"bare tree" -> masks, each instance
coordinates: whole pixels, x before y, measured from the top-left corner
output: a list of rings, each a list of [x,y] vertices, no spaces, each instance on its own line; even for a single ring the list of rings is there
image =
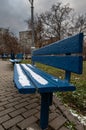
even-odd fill
[[[37,15],[39,14],[37,14],[34,19],[34,38],[35,46],[37,47],[41,47],[42,45],[43,37],[44,27],[42,22],[39,16]],[[28,28],[31,29],[32,29],[31,20],[32,19],[30,19],[26,21],[28,25]]]
[[[66,31],[66,28],[69,22],[68,23],[68,19],[70,19],[70,14],[73,9],[69,7],[69,4],[63,5],[62,3],[58,2],[57,4],[52,6],[51,10],[41,14],[40,16],[43,23],[44,23],[45,27],[45,32],[47,37],[54,37],[58,39],[56,40],[60,40],[63,36],[64,38],[63,34],[64,35]]]
[[[79,15],[72,15],[70,22],[70,25],[68,29],[68,35],[71,35],[82,32],[85,33],[86,31],[86,14],[81,14]]]
[[[15,37],[13,33],[8,32],[4,34],[3,35],[4,45],[7,52],[10,53],[11,53],[12,50],[14,53],[18,53],[16,52],[20,51],[20,47],[18,43],[18,39]]]
[[[37,16],[36,18],[35,27],[34,25],[35,29],[35,41],[37,46],[40,47],[42,46],[42,43],[44,39],[44,26],[40,18],[40,17]]]
[[[34,22],[35,38],[35,42],[36,46],[40,46],[39,47],[43,46],[43,42],[51,43],[64,38],[74,34],[82,32],[86,32],[86,14],[81,14],[79,15],[75,14],[74,9],[72,8],[70,8],[69,4],[64,5],[60,2],[56,2],[58,3],[53,5],[52,6],[50,10],[43,13],[39,15],[36,15],[35,19],[34,17]],[[31,20],[28,20],[28,27],[31,28]]]

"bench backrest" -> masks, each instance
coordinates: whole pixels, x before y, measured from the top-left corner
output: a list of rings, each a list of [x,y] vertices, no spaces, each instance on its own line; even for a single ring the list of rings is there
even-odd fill
[[[16,56],[16,59],[23,59],[23,54],[22,53],[18,53]]]
[[[76,35],[56,42],[41,48],[34,51],[33,50],[32,56],[32,60],[33,62],[37,62],[51,66],[62,69],[66,71],[65,78],[66,80],[70,80],[70,76],[71,72],[78,73],[76,74],[81,74],[82,72],[83,56],[82,58],[83,38],[83,33],[80,33]]]

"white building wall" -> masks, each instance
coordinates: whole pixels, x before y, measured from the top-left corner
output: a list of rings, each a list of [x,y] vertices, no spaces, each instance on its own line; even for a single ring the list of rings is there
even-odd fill
[[[31,44],[32,40],[30,39],[32,39],[31,32],[32,31],[21,31],[23,32],[19,32],[20,43],[21,45],[22,46],[26,48],[30,48],[31,46]]]

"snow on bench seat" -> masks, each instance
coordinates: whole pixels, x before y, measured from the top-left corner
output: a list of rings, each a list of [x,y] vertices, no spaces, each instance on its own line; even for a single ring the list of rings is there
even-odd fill
[[[23,70],[22,70],[20,65],[19,64],[15,64],[14,69],[14,79],[15,85],[18,89],[20,93],[35,93],[36,89],[32,83],[28,78]]]
[[[40,93],[50,92],[61,91],[71,91],[75,90],[75,87],[71,84],[66,81],[67,80],[62,80],[55,77],[39,69],[32,65],[28,64],[15,64],[14,77],[15,82],[17,87],[21,93],[33,93],[33,89],[35,93],[36,91]]]

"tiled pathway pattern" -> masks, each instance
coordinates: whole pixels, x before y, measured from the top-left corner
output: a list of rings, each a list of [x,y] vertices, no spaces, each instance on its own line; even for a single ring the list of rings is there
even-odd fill
[[[8,62],[10,61],[4,61],[0,60],[0,130],[41,130],[40,127],[39,123],[40,113],[40,95],[38,94],[32,94],[28,95],[19,94],[17,90],[14,86],[13,81],[13,67],[11,63]],[[73,130],[75,129],[71,129],[67,127],[71,125],[69,124],[74,124],[76,130],[85,130],[84,126],[80,124],[80,122],[71,115],[68,111],[66,107],[54,96],[53,100],[53,104],[50,108],[49,121],[49,125],[47,129],[48,130]]]

